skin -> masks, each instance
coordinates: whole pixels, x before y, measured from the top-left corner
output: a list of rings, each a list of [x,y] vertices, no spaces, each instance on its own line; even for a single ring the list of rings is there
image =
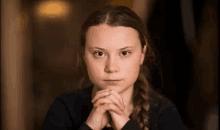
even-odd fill
[[[132,111],[133,107],[132,102],[132,97],[134,84],[138,77],[140,66],[144,60],[146,49],[146,45],[144,46],[143,53],[142,51],[141,44],[139,38],[138,33],[135,29],[128,27],[119,26],[115,27],[111,27],[105,24],[100,24],[102,25],[94,26],[90,27],[86,35],[86,40],[84,60],[86,64],[88,72],[89,77],[94,86],[92,94],[93,102],[96,105],[100,105],[100,103],[114,102],[122,110],[124,114],[118,114],[112,111],[110,111],[111,116],[113,121],[116,123],[124,122],[117,125],[119,126],[124,125]],[[103,100],[101,101],[97,95],[98,91],[104,90],[106,89],[113,90],[109,92],[109,96],[107,96],[108,100]],[[103,81],[107,79],[119,79],[120,81],[114,84],[110,84],[109,82]]]

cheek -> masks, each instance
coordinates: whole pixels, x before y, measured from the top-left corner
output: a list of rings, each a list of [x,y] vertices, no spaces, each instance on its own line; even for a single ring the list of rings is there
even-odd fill
[[[88,57],[86,60],[86,62],[88,74],[89,77],[92,82],[98,79],[99,79],[99,77],[103,74],[101,72],[102,68],[103,68],[101,64],[93,59],[94,58]]]
[[[128,63],[124,63],[124,69],[125,75],[127,78],[128,79],[134,81],[135,81],[139,74],[140,66],[140,60],[141,60],[139,56],[138,58],[136,57],[135,57],[130,60],[126,62]]]

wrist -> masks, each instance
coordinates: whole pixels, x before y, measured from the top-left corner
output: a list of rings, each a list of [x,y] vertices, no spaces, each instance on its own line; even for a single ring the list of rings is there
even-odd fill
[[[84,123],[93,130],[97,130],[93,127],[93,125],[87,121]]]

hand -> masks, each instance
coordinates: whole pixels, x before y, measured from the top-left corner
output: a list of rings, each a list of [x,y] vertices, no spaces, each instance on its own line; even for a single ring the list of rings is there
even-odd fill
[[[94,130],[100,130],[105,127],[108,122],[109,122],[111,118],[109,112],[106,111],[109,110],[112,105],[108,104],[112,102],[108,101],[106,101],[106,102],[97,106],[94,105],[94,106],[90,114],[85,123]],[[96,94],[94,98],[93,99],[105,98],[103,97],[110,95],[109,90],[103,90],[96,92]],[[114,108],[111,110],[115,111],[113,110],[117,111]]]
[[[112,90],[110,91],[111,95],[115,95],[113,96],[117,98],[114,98],[120,100],[121,104],[122,102],[124,107],[123,113],[122,114],[118,114],[113,111],[110,111],[110,114],[113,122],[112,123],[112,127],[117,130],[119,130],[123,128],[123,127],[130,119],[128,115],[126,115],[124,110],[125,110],[125,106],[123,100],[119,94],[114,90]]]
[[[110,95],[109,95],[105,97],[100,99],[99,98],[95,98],[91,101],[94,103],[94,106],[98,106],[99,104],[110,103],[112,104],[112,107],[108,110],[111,116],[112,120],[110,123],[113,128],[113,129],[118,130],[122,128],[127,122],[128,121],[131,119],[124,113],[125,107],[123,100],[119,94],[114,90],[110,90]],[[110,109],[113,108],[114,108],[114,110]],[[115,111],[116,110],[118,111]]]

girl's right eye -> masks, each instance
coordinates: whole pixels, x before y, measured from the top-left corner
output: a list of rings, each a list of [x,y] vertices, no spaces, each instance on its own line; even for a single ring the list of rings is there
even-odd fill
[[[93,54],[97,57],[101,57],[105,54],[104,53],[99,51],[95,51]]]

